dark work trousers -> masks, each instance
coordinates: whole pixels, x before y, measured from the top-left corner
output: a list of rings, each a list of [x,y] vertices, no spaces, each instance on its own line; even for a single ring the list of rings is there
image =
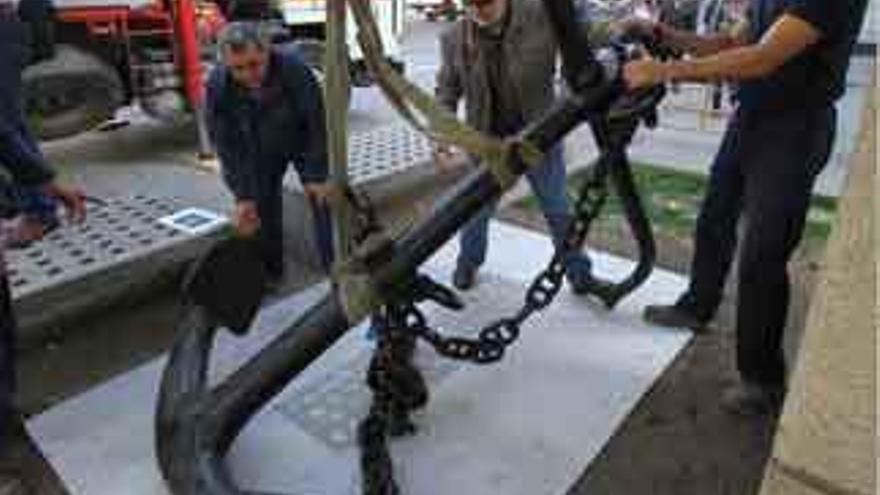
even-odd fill
[[[22,107],[22,85],[21,74],[26,62],[28,53],[23,32],[23,24],[5,17],[8,13],[0,12],[0,167],[9,167],[21,161],[21,157],[29,157],[36,161],[41,159],[37,145],[26,127]],[[0,449],[5,448],[6,441],[14,426],[15,413],[14,404],[14,393],[16,378],[14,357],[15,353],[15,320],[12,312],[11,295],[4,267],[0,266],[0,324]],[[0,264],[3,264],[2,247],[0,247]]]
[[[284,274],[283,228],[283,179],[286,167],[273,167],[261,175],[256,202],[261,224],[260,234],[263,256],[267,271],[270,276],[279,277]],[[320,260],[324,269],[328,270],[333,261],[333,243],[330,212],[328,207],[324,205],[319,205],[310,200],[310,204],[313,221],[314,236]]]
[[[724,283],[733,260],[738,240],[738,221],[742,213],[745,220],[739,261],[737,303],[737,365],[742,378],[747,382],[769,386],[784,385],[786,371],[782,344],[789,299],[788,260],[801,239],[815,179],[828,160],[834,139],[836,112],[833,106],[818,108],[796,109],[758,114],[739,109],[732,118],[712,168],[708,188],[697,222],[689,290],[678,300],[678,305],[707,320],[714,315],[722,299]]]
[[[0,327],[0,451],[4,448],[7,439],[14,427],[15,414],[14,401],[14,395],[16,379],[15,364],[15,339],[16,323],[12,309],[11,294],[7,278],[4,273],[0,282]]]

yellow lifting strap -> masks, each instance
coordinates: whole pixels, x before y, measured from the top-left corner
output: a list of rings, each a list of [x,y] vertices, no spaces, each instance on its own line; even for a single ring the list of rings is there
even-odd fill
[[[372,13],[368,0],[347,0],[358,27],[357,39],[363,51],[365,62],[375,77],[380,88],[399,114],[418,130],[434,141],[459,148],[479,158],[492,173],[500,187],[505,190],[513,186],[518,176],[508,169],[508,159],[511,153],[518,153],[522,161],[529,166],[537,165],[542,159],[542,152],[531,143],[524,142],[515,147],[508,141],[491,137],[474,129],[461,121],[451,112],[437,103],[433,97],[401,75],[385,58],[380,33]]]

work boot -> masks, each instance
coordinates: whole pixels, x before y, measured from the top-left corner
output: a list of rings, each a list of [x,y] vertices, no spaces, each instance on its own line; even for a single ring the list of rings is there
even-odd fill
[[[698,333],[704,333],[707,329],[707,325],[708,321],[699,317],[691,311],[678,305],[650,305],[645,308],[643,315],[643,319],[647,322],[658,326],[672,328],[686,328]]]
[[[475,286],[478,268],[468,264],[463,263],[459,263],[456,268],[453,275],[453,284],[455,288],[461,291],[467,291]]]
[[[745,417],[753,417],[774,414],[780,411],[784,403],[785,389],[781,386],[767,386],[746,382],[742,382],[723,391],[721,399],[721,407],[729,413]]]

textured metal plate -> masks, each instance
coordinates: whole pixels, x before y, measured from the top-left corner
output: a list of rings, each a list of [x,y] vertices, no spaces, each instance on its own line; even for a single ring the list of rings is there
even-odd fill
[[[107,270],[140,258],[144,258],[220,229],[226,220],[221,216],[201,210],[207,222],[197,232],[187,231],[186,226],[176,227],[173,221],[174,215],[189,211],[192,220],[197,212],[176,199],[135,196],[130,198],[111,199],[99,204],[90,205],[88,219],[82,224],[62,227],[44,239],[25,248],[7,251],[7,261],[14,299],[23,298],[41,291]]]
[[[370,390],[364,385],[364,379],[373,351],[365,348],[349,361],[338,368],[327,372],[323,377],[303,387],[301,393],[291,400],[281,402],[276,405],[276,409],[304,430],[330,447],[338,450],[356,446],[357,430],[358,424],[367,414],[371,398]],[[419,361],[419,367],[430,386],[435,387],[447,376],[464,365],[454,362],[437,358],[432,352],[422,352]]]
[[[367,414],[371,396],[369,390],[364,384],[365,373],[372,355],[372,347],[365,347],[334,368],[326,367],[323,374],[304,382],[295,395],[290,395],[275,404],[276,409],[304,430],[333,449],[342,449],[356,446],[356,426]],[[524,288],[509,284],[504,278],[492,273],[482,273],[480,284],[471,291],[460,295],[467,308],[464,312],[453,312],[433,309],[431,322],[444,333],[473,338],[482,326],[499,317],[514,313],[518,308]],[[458,371],[473,366],[439,357],[435,351],[420,343],[415,360],[431,390],[437,390],[443,381]],[[499,287],[506,287],[505,297],[499,297]]]
[[[431,149],[429,140],[408,126],[401,124],[393,124],[370,131],[355,133],[349,136],[348,166],[351,185],[366,186],[399,176],[415,169],[431,166]],[[295,173],[291,170],[286,179],[286,187],[298,186],[298,181],[295,177]]]

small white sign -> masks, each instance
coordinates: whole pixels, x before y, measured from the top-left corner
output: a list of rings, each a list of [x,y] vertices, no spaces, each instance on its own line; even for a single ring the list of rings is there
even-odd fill
[[[187,208],[156,220],[161,224],[166,226],[191,235],[199,235],[215,231],[228,224],[228,218],[215,212],[198,208]]]

